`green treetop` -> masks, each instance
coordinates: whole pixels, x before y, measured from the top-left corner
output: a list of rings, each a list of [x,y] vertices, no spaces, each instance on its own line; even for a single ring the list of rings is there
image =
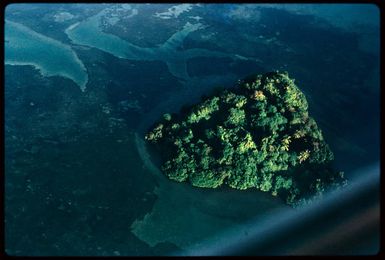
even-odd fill
[[[164,114],[162,118],[145,136],[146,140],[155,145],[160,150],[163,163],[162,170],[167,177],[178,182],[186,181],[197,187],[208,188],[216,188],[223,185],[242,190],[252,188],[279,196],[287,203],[294,206],[314,195],[321,196],[328,187],[338,187],[347,183],[342,173],[334,171],[331,164],[334,159],[333,154],[323,137],[322,132],[315,121],[308,113],[308,104],[305,96],[289,77],[287,73],[272,72],[242,81],[236,87],[222,91],[218,96],[212,96],[191,107],[179,115]]]

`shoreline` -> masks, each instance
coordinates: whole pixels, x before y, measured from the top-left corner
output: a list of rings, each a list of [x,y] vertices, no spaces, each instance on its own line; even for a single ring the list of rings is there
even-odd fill
[[[88,78],[87,76],[87,81],[83,82],[79,82],[72,78],[68,73],[64,72],[51,72],[47,70],[40,65],[34,62],[22,61],[24,62],[18,61],[13,61],[5,60],[3,65],[14,66],[31,66],[36,70],[44,77],[49,77],[56,76],[63,77],[69,79],[79,86],[80,90],[85,93],[86,86],[88,82]]]

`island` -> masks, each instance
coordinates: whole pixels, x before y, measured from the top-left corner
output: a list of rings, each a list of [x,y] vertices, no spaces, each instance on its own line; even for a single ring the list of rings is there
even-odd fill
[[[183,108],[179,113],[165,114],[144,137],[160,154],[162,171],[169,179],[179,182],[187,181],[194,186],[204,188],[215,188],[226,186],[241,190],[253,188],[279,197],[293,207],[308,203],[321,196],[328,190],[345,186],[347,182],[343,172],[333,170],[334,156],[315,120],[308,114],[308,103],[305,96],[286,72],[276,71],[252,76],[239,81],[234,87],[226,89],[217,89],[212,96],[204,96],[199,104]]]

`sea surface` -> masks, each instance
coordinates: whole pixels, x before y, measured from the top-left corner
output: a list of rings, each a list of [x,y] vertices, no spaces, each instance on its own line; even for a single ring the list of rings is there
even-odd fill
[[[273,70],[288,70],[309,101],[310,113],[314,116],[336,156],[336,168],[344,170],[348,177],[351,170],[379,161],[379,33],[374,29],[367,30],[370,41],[363,41],[360,33],[350,31],[355,23],[361,23],[361,30],[379,23],[365,24],[363,17],[377,15],[371,6],[362,11],[350,6],[346,9],[311,6],[273,6],[249,5],[246,9],[241,5],[223,5],[224,12],[218,13],[215,5],[200,13],[200,5],[118,5],[89,5],[59,5],[43,15],[46,20],[55,19],[63,29],[60,35],[66,41],[60,41],[42,34],[44,26],[33,28],[35,20],[22,20],[23,9],[10,9],[6,15],[5,31],[6,97],[6,250],[12,255],[163,255],[195,248],[204,248],[206,243],[214,244],[222,239],[223,234],[239,231],[245,239],[251,226],[244,223],[262,223],[279,212],[294,212],[280,200],[262,192],[233,190],[226,187],[214,190],[194,188],[187,184],[169,181],[159,170],[158,159],[144,142],[144,134],[163,113],[177,112],[186,105],[195,103],[215,89],[230,87],[252,70],[261,73]],[[182,16],[185,20],[168,33],[165,41],[146,48],[112,33],[106,29],[126,23],[127,27],[137,19],[147,20],[146,11],[160,24],[177,23]],[[214,39],[216,33],[227,36],[218,46],[204,39]],[[232,35],[240,32],[247,31],[243,36],[249,43],[236,42]],[[232,27],[231,22],[243,24],[233,31],[227,27],[221,31],[222,23]],[[245,28],[251,18],[260,27]],[[63,79],[71,79],[77,87],[65,88],[68,84]],[[337,19],[341,11],[346,18],[351,11],[351,18]],[[251,41],[256,47],[248,50]],[[251,34],[254,29],[259,35]]]
[[[56,75],[66,77],[74,81],[80,88],[83,92],[85,90],[88,79],[87,71],[84,65],[73,50],[68,46],[58,41],[40,34],[21,24],[10,21],[5,21],[5,64],[14,65],[31,65],[40,70],[43,75],[48,76]]]

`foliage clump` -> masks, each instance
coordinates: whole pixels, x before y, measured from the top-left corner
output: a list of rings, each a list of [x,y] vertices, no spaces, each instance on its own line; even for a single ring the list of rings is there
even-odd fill
[[[171,179],[179,182],[188,181],[194,186],[208,188],[216,188],[222,185],[241,190],[253,188],[281,197],[289,204],[294,206],[306,201],[314,195],[319,196],[329,187],[334,188],[346,184],[343,173],[334,171],[331,164],[334,159],[333,155],[314,119],[308,115],[308,104],[305,96],[289,77],[287,73],[272,72],[242,81],[234,88],[225,90],[215,96],[208,97],[199,104],[178,115],[165,114],[162,120],[147,133],[145,138],[159,148],[163,157],[162,172]]]

